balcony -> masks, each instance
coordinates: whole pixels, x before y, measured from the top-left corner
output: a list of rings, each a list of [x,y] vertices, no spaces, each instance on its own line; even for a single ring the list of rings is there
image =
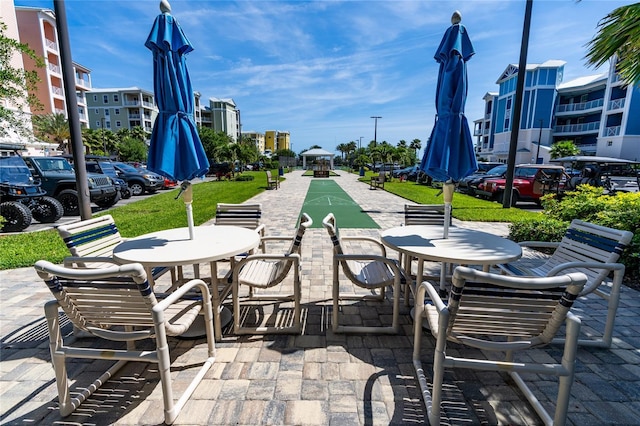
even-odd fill
[[[614,100],[608,102],[607,110],[623,109],[624,108],[626,99],[625,98],[622,98]]]
[[[53,86],[51,88],[51,92],[52,94],[60,96],[64,96],[63,90],[61,87]]]
[[[139,114],[129,114],[129,119],[138,120],[142,119],[141,118],[141,115]]]
[[[481,129],[474,129],[473,137],[474,136],[481,136],[483,133]]]
[[[612,126],[610,127],[606,127],[604,132],[603,136],[616,136],[620,135],[621,126]]]
[[[568,134],[589,133],[593,133],[598,131],[600,126],[600,122],[592,122],[590,123],[585,123],[565,125],[559,125],[554,127],[554,134]]]
[[[152,103],[148,102],[142,102],[142,105],[145,107],[149,108],[153,108],[156,106]]]
[[[125,100],[124,103],[125,106],[140,106],[141,104],[142,103],[138,100]]]
[[[61,70],[59,65],[53,64],[48,64],[48,69],[52,72],[57,74],[61,74]]]
[[[91,88],[90,82],[83,79],[77,78],[76,79],[76,85],[82,87]]]
[[[577,112],[581,113],[587,111],[600,109],[604,103],[604,99],[597,99],[587,102],[580,103],[564,104],[558,105],[556,110],[556,114],[560,115],[562,114],[566,115]]]

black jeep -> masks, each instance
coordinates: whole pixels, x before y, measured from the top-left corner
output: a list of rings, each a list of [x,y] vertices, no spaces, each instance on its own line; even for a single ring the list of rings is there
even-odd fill
[[[47,196],[46,192],[40,187],[40,183],[34,179],[22,157],[17,154],[13,155],[0,157],[0,214],[5,220],[2,227],[2,231],[9,232],[17,232],[22,231],[30,225],[33,219],[42,223],[53,223],[57,221],[63,216],[64,210],[60,202],[54,198]],[[2,146],[4,152],[10,152],[9,146]]]

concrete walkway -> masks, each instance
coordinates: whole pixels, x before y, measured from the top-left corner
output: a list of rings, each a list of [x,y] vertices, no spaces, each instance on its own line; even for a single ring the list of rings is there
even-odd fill
[[[382,425],[424,423],[424,408],[417,390],[412,363],[412,323],[406,308],[401,315],[403,331],[399,336],[335,335],[330,331],[332,247],[325,229],[310,229],[304,237],[302,275],[304,332],[298,336],[235,336],[227,329],[222,341],[217,343],[216,365],[211,369],[175,423],[179,425],[313,425]],[[71,416],[62,420],[57,410],[57,392],[51,365],[42,305],[52,297],[31,268],[0,272],[0,332],[2,347],[0,367],[0,420],[2,424],[163,424],[162,400],[156,366],[132,362],[99,393]],[[640,425],[640,294],[624,286],[611,350],[580,348],[568,419],[569,425]],[[499,373],[454,370],[445,376],[447,421],[452,424],[541,424],[539,419],[507,376]],[[270,235],[292,235],[310,180],[297,171],[287,175],[279,190],[264,191],[250,201],[263,203],[263,220]],[[403,199],[381,190],[371,190],[354,175],[343,173],[334,180],[384,229],[403,223]],[[185,368],[184,363],[197,362],[193,354],[205,347],[203,340],[171,340],[172,354],[181,366],[172,372],[177,393],[195,368]],[[583,330],[601,329],[607,307],[598,299],[591,297],[579,302],[573,310],[583,318]],[[78,377],[77,386],[84,386],[106,368],[104,362],[73,360],[68,366],[71,377]],[[546,405],[555,400],[556,382],[552,378],[530,375],[528,379],[540,400]],[[386,321],[391,308],[388,302],[369,303],[355,311],[366,317]],[[509,232],[505,224],[465,223],[454,221],[455,225],[479,229],[504,236]],[[557,346],[535,350],[530,356],[539,359],[557,359],[559,352]],[[342,235],[364,235],[378,237],[379,229],[341,229]],[[433,339],[428,335],[423,341],[423,359],[428,366],[433,352]],[[95,339],[84,339],[89,346]]]

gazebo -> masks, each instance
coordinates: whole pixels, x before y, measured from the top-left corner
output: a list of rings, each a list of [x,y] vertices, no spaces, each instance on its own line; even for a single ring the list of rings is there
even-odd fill
[[[315,149],[311,149],[304,152],[301,155],[303,159],[303,169],[307,170],[306,163],[307,157],[312,157],[312,159],[319,157],[322,158],[329,157],[330,169],[334,169],[333,161],[335,154],[322,149],[317,148]]]

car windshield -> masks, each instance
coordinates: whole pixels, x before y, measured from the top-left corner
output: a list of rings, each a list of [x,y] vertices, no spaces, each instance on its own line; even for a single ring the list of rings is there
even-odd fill
[[[23,184],[33,184],[33,179],[31,173],[22,158],[16,155],[12,156],[0,157],[0,182],[4,183]]]
[[[73,169],[71,165],[66,159],[62,158],[34,158],[34,160],[43,171],[73,172]]]
[[[100,164],[103,174],[114,177],[117,177],[116,169],[114,167],[110,162],[100,162]]]
[[[501,165],[493,168],[488,171],[487,171],[486,175],[494,175],[498,176],[502,174],[506,171],[507,167],[506,165]]]
[[[115,165],[122,170],[129,173],[140,173],[140,170],[139,170],[132,166],[124,163],[116,163]]]

